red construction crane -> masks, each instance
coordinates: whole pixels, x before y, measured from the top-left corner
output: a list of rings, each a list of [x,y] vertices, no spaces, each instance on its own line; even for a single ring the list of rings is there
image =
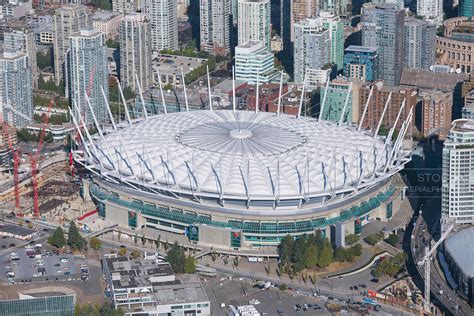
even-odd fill
[[[38,218],[40,214],[39,211],[39,202],[38,189],[37,170],[39,158],[40,153],[43,147],[44,138],[49,119],[49,115],[51,111],[54,101],[55,96],[53,96],[49,103],[47,113],[43,117],[43,125],[40,134],[38,142],[38,146],[34,155],[30,154],[29,156],[30,158],[31,170],[32,174],[33,194],[33,201],[34,217]]]
[[[13,145],[13,143],[11,139],[11,135],[8,123],[0,116],[0,120],[3,121],[3,126],[4,138],[7,140],[9,148],[12,153],[13,159],[13,167],[14,183],[15,205],[15,212],[18,213],[20,209],[19,183],[18,171],[20,163],[20,149]]]

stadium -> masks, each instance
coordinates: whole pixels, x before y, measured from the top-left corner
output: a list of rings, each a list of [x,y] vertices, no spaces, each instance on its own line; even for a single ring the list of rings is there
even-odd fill
[[[251,248],[277,245],[282,237],[288,234],[296,236],[321,230],[326,237],[336,233],[360,233],[361,227],[369,221],[390,219],[399,208],[404,195],[402,181],[397,174],[410,159],[410,150],[404,148],[404,137],[409,124],[405,121],[396,140],[390,142],[370,131],[362,130],[356,126],[339,124],[308,117],[273,113],[227,110],[202,110],[163,114],[122,122],[92,136],[83,134],[83,150],[74,152],[75,160],[93,173],[88,190],[99,210],[99,214],[108,221],[129,229],[160,230],[183,235],[196,244],[225,249]]]

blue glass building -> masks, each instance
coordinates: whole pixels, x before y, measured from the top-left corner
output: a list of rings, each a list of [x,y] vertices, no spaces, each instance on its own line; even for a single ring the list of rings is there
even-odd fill
[[[344,76],[348,78],[355,79],[362,79],[366,81],[374,81],[377,79],[378,67],[379,66],[377,48],[373,47],[358,46],[352,45],[345,49],[344,60]]]

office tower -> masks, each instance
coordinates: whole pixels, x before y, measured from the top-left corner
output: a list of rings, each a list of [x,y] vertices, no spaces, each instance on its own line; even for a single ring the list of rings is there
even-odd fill
[[[242,45],[250,41],[262,41],[270,51],[271,27],[270,17],[271,15],[270,0],[238,0],[238,44]]]
[[[442,171],[442,199],[441,206],[442,218],[451,219],[457,224],[474,224],[474,196],[471,189],[474,185],[474,155],[474,120],[464,119],[453,120],[452,127],[444,144],[443,150]]]
[[[138,93],[138,89],[136,85],[137,76],[143,92],[152,84],[151,55],[151,46],[150,25],[144,14],[132,13],[125,16],[119,27],[120,49],[120,76],[122,87],[128,86],[134,91]]]
[[[453,95],[452,91],[430,90],[425,90],[420,92],[420,96],[422,100],[422,132],[424,137],[428,137],[430,134],[434,134],[438,135],[438,139],[445,140],[450,129],[452,120]]]
[[[312,70],[320,70],[327,66],[331,60],[331,48],[330,31],[324,28],[321,20],[313,18],[304,20],[295,24],[294,62],[294,81],[298,83],[303,83],[306,72]]]
[[[94,30],[82,30],[79,32],[71,34],[70,39],[70,49],[68,55],[68,80],[70,95],[71,105],[77,107],[75,110],[76,115],[81,116],[88,125],[94,124],[92,115],[86,102],[85,94],[87,93],[92,107],[98,121],[101,122],[108,120],[105,100],[101,92],[101,85],[108,99],[109,94],[108,85],[108,68],[106,44],[106,38],[104,33]]]
[[[443,0],[417,0],[417,6],[416,10],[417,16],[423,17],[426,20],[430,21],[437,26],[441,26],[443,19]]]
[[[66,78],[66,74],[64,66],[66,55],[69,49],[69,38],[71,34],[77,32],[81,29],[86,29],[90,27],[92,23],[88,13],[86,7],[74,4],[67,4],[69,5],[64,5],[55,11],[53,18],[54,40],[53,47],[55,79],[55,84],[58,85],[62,82],[64,83]]]
[[[362,14],[361,18],[362,28],[362,46],[378,47],[379,63],[379,71],[378,78],[384,80],[387,85],[398,85],[400,80],[404,62],[403,51],[404,51],[403,42],[404,36],[403,32],[404,16],[404,11],[397,9],[390,5],[381,5],[370,3],[365,3],[362,8]]]
[[[378,67],[379,67],[378,60],[377,48],[373,47],[356,46],[352,45],[345,49],[344,62],[344,77],[350,78],[354,80],[356,79],[364,81],[373,81],[377,79]]]
[[[353,91],[349,90],[351,83],[350,81],[342,79],[336,79],[329,83],[328,88],[325,92],[322,91],[320,95],[320,103],[325,105],[322,109],[322,119],[330,121],[339,122],[341,118],[342,112],[345,106],[347,99],[347,105],[344,114],[342,123],[352,122],[352,92]],[[325,93],[327,94],[325,98]]]
[[[237,80],[243,80],[251,84],[255,84],[257,80],[257,74],[259,79],[259,83],[267,83],[277,75],[274,66],[274,55],[267,50],[262,41],[252,41],[245,44],[237,46],[235,50],[235,75]]]
[[[343,66],[344,50],[344,27],[343,23],[340,18],[331,13],[322,11],[319,13],[319,17],[323,22],[323,28],[330,30],[331,50],[331,62],[336,66],[337,70],[342,70]]]
[[[147,1],[145,8],[146,14],[150,22],[151,32],[151,39],[152,49],[155,51],[160,51],[165,49],[178,50],[178,29],[177,6],[176,0],[154,0],[152,1]]]
[[[200,0],[200,45],[202,50],[215,55],[226,55],[230,53],[230,33],[229,28],[231,9],[230,0]]]
[[[4,35],[4,51],[20,51],[27,55],[28,57],[29,66],[32,72],[32,82],[33,88],[37,88],[39,73],[37,65],[36,50],[35,36],[34,31],[30,25],[26,21],[18,20],[12,23],[7,23],[6,27],[3,33]]]
[[[435,48],[436,26],[429,22],[413,18],[407,18],[404,23],[404,66],[407,68],[428,68],[435,64]]]
[[[4,52],[0,59],[0,108],[2,116],[17,128],[25,127],[32,119],[34,110],[33,103],[33,99],[32,74],[29,65],[28,56],[21,52],[18,51],[14,52]]]
[[[472,18],[474,11],[474,1],[472,0],[459,0],[458,11],[458,15],[461,16]]]

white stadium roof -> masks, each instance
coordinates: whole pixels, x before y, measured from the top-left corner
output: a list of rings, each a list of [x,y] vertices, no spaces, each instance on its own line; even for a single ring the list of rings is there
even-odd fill
[[[89,145],[93,158],[86,158],[91,166],[104,175],[138,187],[143,186],[157,190],[200,196],[249,200],[277,200],[323,196],[332,193],[350,192],[363,183],[375,180],[387,174],[392,164],[387,162],[391,154],[392,146],[379,137],[374,137],[365,131],[358,131],[355,127],[304,117],[297,117],[283,114],[278,116],[274,113],[224,110],[214,111],[201,110],[153,116],[105,133],[102,138],[95,134],[94,140],[95,146]]]

